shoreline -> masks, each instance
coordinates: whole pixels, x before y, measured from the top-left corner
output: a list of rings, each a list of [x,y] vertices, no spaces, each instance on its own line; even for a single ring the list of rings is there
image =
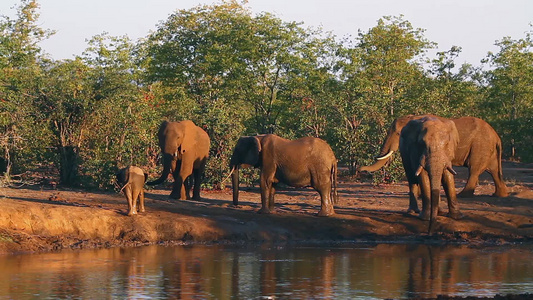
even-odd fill
[[[336,214],[331,217],[315,217],[320,205],[316,192],[311,189],[282,189],[276,195],[276,213],[269,215],[256,214],[260,206],[258,187],[242,189],[239,208],[232,205],[230,190],[216,191],[203,191],[201,201],[177,200],[168,201],[168,187],[146,191],[146,213],[131,217],[126,216],[127,205],[123,196],[115,193],[103,193],[64,189],[58,190],[30,188],[3,188],[2,208],[0,212],[0,254],[35,253],[52,251],[168,244],[272,243],[276,244],[309,243],[323,244],[358,243],[416,243],[440,245],[455,244],[476,247],[533,244],[533,191],[527,186],[517,185],[512,188],[512,196],[507,198],[490,197],[490,184],[480,186],[481,195],[472,199],[459,199],[465,218],[457,221],[443,216],[439,217],[438,232],[432,236],[426,235],[428,223],[404,212],[408,203],[407,186],[401,183],[376,186],[365,183],[342,181],[339,186],[342,201],[336,206]]]

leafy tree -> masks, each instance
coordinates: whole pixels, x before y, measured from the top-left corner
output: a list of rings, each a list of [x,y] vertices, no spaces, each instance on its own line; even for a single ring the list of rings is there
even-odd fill
[[[198,125],[204,127],[213,141],[207,173],[213,184],[218,184],[227,171],[227,161],[232,144],[238,135],[244,131],[243,123],[249,113],[242,99],[246,96],[242,92],[247,86],[246,60],[247,54],[245,50],[253,46],[249,42],[250,31],[252,27],[250,13],[234,1],[212,6],[199,6],[190,10],[181,10],[174,13],[164,22],[159,25],[157,31],[150,35],[145,44],[146,53],[147,83],[158,88],[163,92],[165,107],[170,108],[162,117],[175,121],[191,119]]]
[[[339,62],[339,69],[344,85],[343,93],[335,107],[343,121],[343,125],[337,128],[339,143],[344,149],[342,158],[351,165],[351,172],[354,173],[359,160],[369,162],[373,153],[377,153],[386,130],[393,119],[400,116],[411,113],[421,102],[419,82],[424,82],[424,72],[421,64],[426,50],[434,46],[424,38],[422,29],[413,29],[412,24],[401,17],[384,17],[378,20],[378,24],[367,32],[360,31],[355,46],[339,49],[344,59]],[[387,174],[381,173],[382,177],[393,178]]]
[[[80,159],[79,154],[85,133],[90,130],[87,125],[87,117],[94,109],[94,92],[91,86],[91,69],[81,59],[52,62],[47,69],[45,79],[41,88],[39,96],[34,103],[39,109],[40,119],[49,125],[54,137],[52,143],[59,155],[58,164],[60,172],[60,183],[69,186],[79,184],[79,169]]]
[[[468,64],[464,64],[456,70],[456,65],[455,60],[461,52],[461,48],[453,45],[449,51],[437,52],[437,57],[432,60],[429,71],[430,76],[426,80],[425,88],[428,92],[422,97],[427,100],[421,108],[423,113],[431,113],[445,117],[457,117],[469,115],[474,116],[479,116],[478,108],[481,101],[483,100],[481,86],[476,80],[476,76],[479,71]]]
[[[90,81],[94,92],[93,109],[87,118],[87,125],[90,129],[84,134],[82,155],[84,160],[83,173],[87,175],[85,180],[87,184],[103,186],[110,185],[117,169],[129,165],[154,166],[158,150],[155,137],[160,118],[160,110],[151,86],[145,87],[142,82],[142,70],[137,58],[141,50],[125,36],[121,37],[112,37],[105,33],[93,37],[88,43],[88,47],[83,54],[83,61],[92,69]]]
[[[218,5],[197,7],[190,10],[180,10],[169,17],[147,41],[147,58],[148,81],[152,84],[160,84],[170,90],[175,89],[185,92],[171,101],[173,107],[189,107],[188,112],[170,117],[176,119],[189,118],[207,129],[212,141],[211,157],[208,172],[217,183],[227,170],[228,159],[235,141],[243,133],[283,133],[280,126],[286,131],[301,129],[293,126],[294,120],[290,107],[297,107],[303,98],[308,98],[312,95],[311,86],[306,78],[327,78],[321,68],[321,62],[326,60],[323,47],[327,43],[300,27],[298,23],[286,23],[268,13],[252,16],[250,11],[235,1],[228,1]]]
[[[533,160],[533,153],[530,149],[530,145],[533,141],[533,68],[533,48],[532,31],[528,31],[525,38],[517,40],[506,37],[496,43],[501,50],[497,53],[489,53],[485,61],[492,69],[486,72],[488,87],[488,96],[485,106],[488,110],[487,119],[493,122],[506,145],[510,148],[508,154],[513,158],[522,157],[527,160]]]
[[[321,137],[329,142],[342,163],[347,163],[353,175],[359,164],[370,162],[377,152],[387,128],[394,118],[410,113],[433,113],[448,117],[467,115],[481,116],[494,125],[509,149],[509,155],[532,161],[533,154],[526,146],[532,142],[533,99],[533,67],[531,31],[522,39],[505,38],[497,42],[500,51],[487,56],[488,72],[467,64],[456,66],[456,60],[461,51],[460,46],[441,52],[431,61],[426,61],[425,51],[435,45],[424,37],[424,30],[415,28],[402,17],[383,17],[368,32],[359,31],[356,38],[339,43],[332,34],[323,32],[321,28],[304,28],[301,23],[284,21],[269,13],[252,14],[245,5],[233,0],[176,11],[144,39],[134,43],[127,37],[113,37],[105,33],[92,37],[82,55],[71,60],[53,61],[43,54],[38,43],[54,33],[38,27],[38,3],[34,0],[20,0],[16,18],[0,17],[0,153],[7,165],[6,179],[14,168],[18,171],[57,168],[61,184],[108,187],[117,168],[132,164],[143,166],[148,171],[155,167],[158,151],[156,133],[161,120],[177,121],[191,119],[209,133],[212,143],[206,176],[209,187],[222,187],[232,149],[240,134],[275,133],[288,138],[307,136]],[[392,166],[373,177],[376,182],[398,180],[403,173],[398,159]]]
[[[45,60],[38,43],[52,35],[52,31],[42,29],[38,25],[38,5],[36,1],[22,0],[16,8],[16,18],[12,19],[6,16],[1,16],[0,21],[0,139],[2,156],[7,166],[5,171],[6,179],[10,177],[12,164],[20,171],[38,164],[25,162],[29,160],[38,160],[40,154],[45,151],[46,142],[41,138],[47,134],[40,123],[35,110],[31,103],[38,95],[38,86],[42,73],[41,62]]]
[[[389,117],[397,117],[406,113],[409,100],[404,97],[417,83],[417,79],[421,78],[423,74],[421,63],[426,50],[434,46],[434,44],[426,40],[423,35],[424,29],[414,29],[409,21],[403,20],[403,16],[397,17],[388,16],[378,20],[378,25],[370,29],[367,33],[359,32],[357,51],[359,55],[360,71],[358,75],[364,80],[360,90],[370,103],[381,111],[389,111]]]
[[[6,16],[1,16],[0,27],[0,67],[5,68],[26,68],[38,66],[38,62],[42,57],[42,50],[38,43],[48,38],[55,33],[54,31],[42,29],[37,24],[39,16],[38,11],[39,6],[36,0],[21,0],[20,5],[16,7],[17,13],[17,19],[12,19]]]

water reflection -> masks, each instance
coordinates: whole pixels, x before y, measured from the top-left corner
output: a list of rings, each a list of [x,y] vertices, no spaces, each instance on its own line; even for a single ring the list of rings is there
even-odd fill
[[[377,246],[311,247],[269,247],[201,246],[169,247],[155,246],[127,249],[114,249],[0,257],[0,299],[47,298],[153,298],[200,299],[211,298],[222,299],[241,298],[246,299],[270,296],[277,298],[306,299],[313,298],[390,298],[435,297],[440,294],[466,296],[470,295],[491,296],[495,294],[524,293],[533,290],[533,251],[531,247],[510,248],[472,249],[454,246],[440,247],[421,245],[392,245],[382,244]]]

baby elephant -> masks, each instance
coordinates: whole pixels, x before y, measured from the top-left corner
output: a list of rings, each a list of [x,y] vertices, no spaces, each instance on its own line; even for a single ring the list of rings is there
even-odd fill
[[[147,180],[148,174],[144,173],[139,167],[134,166],[130,166],[120,170],[116,175],[116,179],[122,191],[127,199],[128,203],[128,216],[131,216],[137,214],[137,199],[139,199],[139,212],[145,212],[144,201],[144,184]]]

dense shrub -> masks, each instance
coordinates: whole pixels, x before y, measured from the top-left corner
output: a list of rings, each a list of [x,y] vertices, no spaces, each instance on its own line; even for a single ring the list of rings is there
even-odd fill
[[[415,28],[401,17],[382,17],[369,31],[359,31],[355,39],[339,41],[332,34],[294,22],[285,22],[270,13],[252,14],[249,9],[236,1],[176,11],[144,39],[134,42],[127,37],[113,37],[103,34],[91,38],[85,51],[73,60],[53,61],[43,54],[38,43],[54,33],[38,27],[37,1],[21,0],[16,19],[0,18],[0,152],[6,165],[4,181],[13,173],[36,172],[44,176],[52,170],[63,185],[110,188],[115,170],[130,164],[138,165],[154,176],[161,169],[157,164],[157,129],[162,120],[179,121],[189,118],[208,132],[212,145],[206,173],[205,187],[220,188],[229,171],[228,165],[233,147],[239,136],[273,132],[287,138],[314,136],[327,140],[350,176],[356,174],[358,167],[371,162],[378,151],[387,129],[394,119],[405,114],[433,113],[447,117],[470,115],[481,117],[490,122],[502,136],[506,156],[533,162],[533,151],[529,146],[533,140],[533,62],[531,32],[519,40],[505,38],[498,42],[500,53],[489,53],[483,66],[489,67],[488,71],[465,64],[457,67],[454,61],[462,50],[458,46],[437,54],[433,59],[426,57],[426,50],[435,46],[424,37],[424,30]],[[373,175],[373,182],[391,182],[404,178],[400,161],[397,157],[391,165]],[[244,181],[253,185],[257,171],[245,171]]]

